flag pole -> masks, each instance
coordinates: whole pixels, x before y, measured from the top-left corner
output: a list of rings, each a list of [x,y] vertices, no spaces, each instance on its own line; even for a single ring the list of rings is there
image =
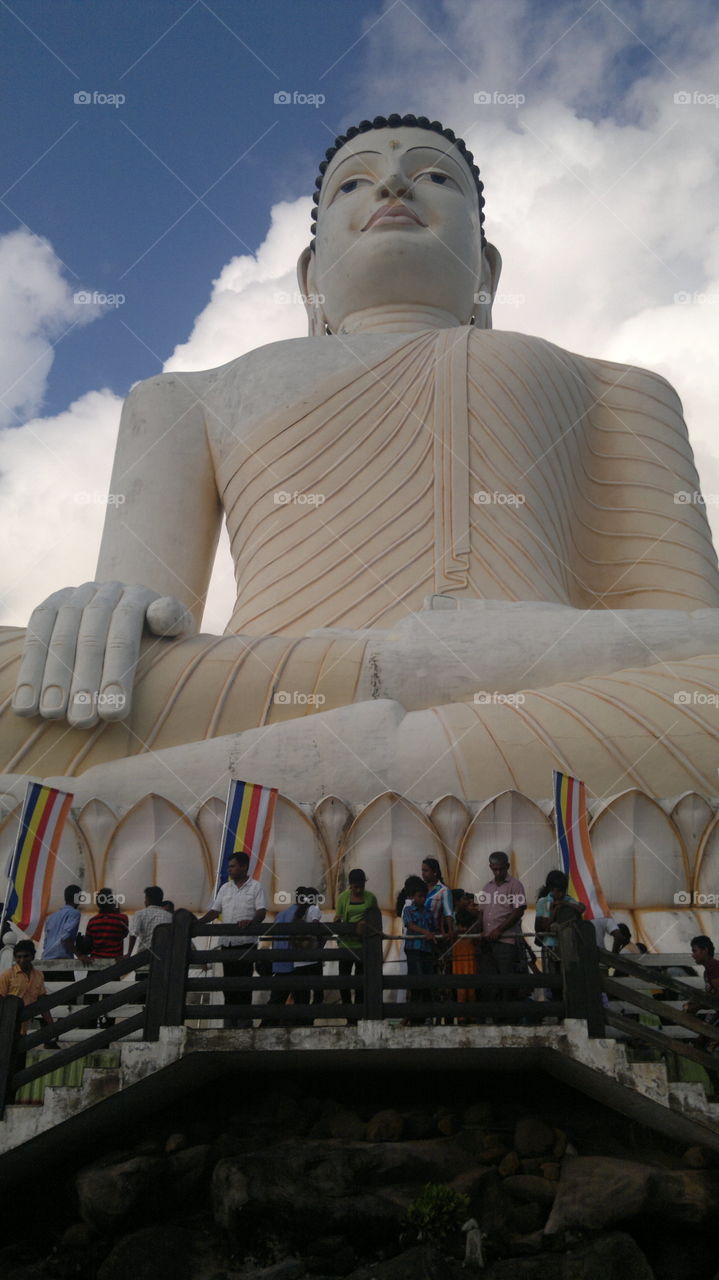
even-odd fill
[[[20,815],[15,842],[8,869],[8,879],[0,919],[0,946],[2,946],[2,940],[6,923],[7,923],[9,896],[14,883],[15,867],[21,835],[24,827],[24,818],[30,791],[33,784],[28,781]]]
[[[229,780],[224,816],[223,821],[222,834],[217,867],[213,902],[221,886],[220,882],[224,853],[224,847],[228,832],[228,819],[230,799],[232,788],[235,781],[231,776]]]
[[[2,906],[2,911],[0,914],[0,949],[2,946],[2,940],[4,933],[7,911],[8,898],[12,883],[12,874],[9,875],[4,900]],[[15,855],[13,851],[13,861]]]

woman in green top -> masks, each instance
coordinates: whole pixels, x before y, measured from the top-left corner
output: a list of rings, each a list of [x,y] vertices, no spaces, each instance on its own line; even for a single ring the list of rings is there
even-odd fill
[[[349,872],[348,880],[349,888],[340,894],[337,901],[335,923],[343,923],[358,924],[365,921],[369,912],[378,913],[378,907],[375,895],[365,889],[367,875],[360,869],[355,869]],[[342,956],[338,963],[340,976],[361,975],[363,971],[361,952],[362,942],[361,938],[348,937],[341,939],[340,944]],[[359,987],[353,991],[347,988],[340,988],[342,1004],[362,1004],[364,999],[363,989]],[[356,1019],[348,1019],[348,1025],[356,1025]]]

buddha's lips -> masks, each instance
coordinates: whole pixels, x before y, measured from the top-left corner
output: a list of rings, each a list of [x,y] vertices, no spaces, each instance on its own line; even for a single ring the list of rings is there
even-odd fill
[[[416,214],[404,204],[396,204],[382,206],[375,212],[362,229],[363,231],[369,229],[380,221],[398,221],[402,222],[411,221],[422,227],[426,226]]]

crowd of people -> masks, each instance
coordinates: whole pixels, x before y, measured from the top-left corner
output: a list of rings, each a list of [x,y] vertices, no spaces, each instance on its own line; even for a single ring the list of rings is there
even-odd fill
[[[408,876],[395,904],[404,954],[399,966],[407,978],[405,1026],[426,1021],[424,1008],[445,996],[467,1006],[477,1000],[495,1004],[496,1020],[516,1020],[519,1011],[507,1007],[509,1002],[529,999],[534,984],[501,981],[511,975],[559,972],[559,934],[563,925],[581,918],[587,908],[569,893],[567,876],[560,870],[550,871],[536,901],[534,930],[527,936],[521,927],[528,900],[522,882],[511,874],[508,854],[498,850],[488,857],[491,877],[478,893],[449,887],[443,881],[439,862],[430,856],[421,863],[420,873]],[[320,892],[312,886],[299,886],[273,922],[272,959],[258,945],[257,933],[234,933],[216,939],[224,952],[223,971],[227,978],[251,977],[255,972],[272,980],[262,1024],[272,1026],[273,1010],[291,1000],[296,1006],[321,1005],[325,998],[323,984],[310,981],[323,977],[324,961],[316,955],[333,936],[339,947],[326,957],[336,962],[341,1003],[355,1007],[363,1004],[363,931],[372,928],[382,934],[382,916],[363,869],[350,870],[346,889],[338,895],[333,922],[323,921]],[[73,982],[78,964],[91,959],[99,966],[112,965],[125,954],[149,950],[155,928],[173,917],[174,905],[157,885],[146,888],[144,907],[129,920],[109,887],[95,894],[96,910],[81,933],[80,886],[70,885],[64,891],[64,905],[46,918],[42,960],[67,961],[67,970],[53,966],[52,981]],[[264,924],[267,908],[263,886],[249,875],[249,856],[240,852],[230,859],[227,879],[198,925],[221,922],[242,928]],[[35,948],[31,940],[15,939],[11,965],[0,972],[0,995],[17,994],[29,1005],[46,992],[42,972],[34,967]],[[604,947],[609,935],[613,952],[640,955],[647,947],[633,942],[628,926],[609,917],[592,920],[598,946]],[[704,969],[706,994],[719,995],[719,964],[710,938],[700,934],[691,943],[693,960]],[[226,990],[226,1025],[250,1027],[251,990]],[[427,985],[414,980],[451,974],[468,980],[443,993],[441,981]],[[282,926],[304,922],[314,927],[302,936],[282,936]],[[331,925],[358,925],[357,934],[337,936]],[[684,1007],[693,1014],[703,1009],[699,996]],[[287,978],[302,975],[310,980],[301,990]],[[719,1026],[719,1011],[709,1011],[705,1022]],[[553,999],[553,988],[544,990],[545,1001]],[[482,976],[481,984],[471,982],[474,975]],[[302,950],[315,953],[304,960]]]

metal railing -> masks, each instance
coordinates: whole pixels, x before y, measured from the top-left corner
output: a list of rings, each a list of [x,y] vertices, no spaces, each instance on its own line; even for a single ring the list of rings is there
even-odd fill
[[[378,926],[302,922],[248,926],[200,925],[190,911],[179,910],[168,923],[155,927],[151,947],[65,986],[27,1007],[15,996],[0,1001],[0,1115],[19,1087],[140,1030],[144,1041],[157,1041],[161,1027],[223,1022],[227,1025],[259,1020],[260,1025],[308,1024],[316,1019],[353,1021],[405,1018],[413,1023],[435,1018],[446,1022],[485,1020],[532,1023],[548,1017],[581,1019],[592,1037],[605,1035],[599,958],[592,925],[575,920],[559,927],[557,967],[541,973],[466,973],[438,972],[416,976],[385,973],[382,952],[387,938]],[[89,1028],[95,1021],[132,1003],[143,1007],[77,1043],[57,1049],[31,1066],[22,1065],[27,1051],[53,1042],[68,1031]],[[78,1008],[37,1031],[20,1032],[41,1013],[76,1001],[89,993],[101,994],[95,1004]],[[307,995],[340,990],[340,1002],[315,1003],[285,1002],[290,993]],[[268,945],[203,947],[203,939],[251,937]],[[218,965],[234,967],[251,957],[253,964],[247,973],[215,976],[207,970]],[[277,962],[310,964],[313,972],[272,973]],[[358,972],[329,974],[325,967],[343,960],[358,961]],[[430,998],[399,1003],[389,998],[397,990],[428,993]],[[251,1004],[254,993],[284,994],[282,1001]],[[211,993],[224,993],[226,1004],[190,1002]],[[102,988],[130,975],[120,991],[102,995]],[[551,1000],[536,1001],[529,998],[539,988],[551,992]],[[227,1002],[227,997],[243,993],[248,1003]],[[198,977],[189,971],[208,966]]]

